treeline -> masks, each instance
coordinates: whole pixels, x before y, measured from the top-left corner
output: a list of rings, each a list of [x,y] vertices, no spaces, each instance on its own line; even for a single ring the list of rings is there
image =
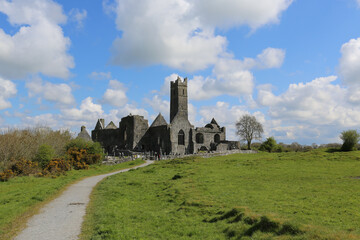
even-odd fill
[[[276,143],[277,147],[273,149],[272,147],[273,152],[306,152],[310,151],[314,149],[322,148],[331,149],[340,149],[342,145],[343,144],[335,143],[323,144],[319,145],[315,143],[314,143],[310,145],[302,145],[296,142],[290,143],[292,144],[287,144],[280,142],[281,143]],[[256,150],[260,150],[260,147],[263,143],[255,142],[251,144],[251,149]],[[246,150],[248,145],[244,145],[243,144],[242,149]],[[360,150],[360,146],[359,144],[355,147],[359,150]]]
[[[273,152],[307,152],[313,150],[313,149],[324,148],[334,151],[349,151],[360,150],[360,143],[359,145],[360,138],[360,134],[355,130],[348,130],[341,132],[340,137],[343,140],[343,144],[333,143],[318,145],[315,142],[311,145],[302,145],[296,142],[290,143],[292,144],[277,143],[274,137],[268,137],[264,142],[260,143],[251,143],[251,149],[262,151]],[[243,146],[244,150],[245,148],[244,144]]]
[[[342,144],[336,143],[323,144],[319,146],[315,143],[311,144],[311,146],[307,145],[302,145],[296,142],[290,143],[292,144],[276,143],[275,137],[268,137],[264,142],[260,143],[254,143],[250,146],[254,149],[261,151],[274,152],[307,152],[319,148],[325,148],[330,150],[347,152],[348,151],[360,150],[360,143],[359,145],[360,138],[360,134],[355,130],[348,130],[341,132],[340,137],[343,142]]]
[[[40,176],[57,175],[72,169],[87,169],[89,165],[101,162],[103,155],[103,151],[99,143],[87,142],[81,139],[74,139],[69,131],[55,131],[50,128],[44,127],[31,128],[21,130],[15,129],[10,129],[0,133],[0,180],[5,181],[12,177],[28,175]]]

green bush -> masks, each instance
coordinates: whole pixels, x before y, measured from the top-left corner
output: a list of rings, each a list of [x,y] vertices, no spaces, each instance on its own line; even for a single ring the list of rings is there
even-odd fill
[[[65,148],[67,153],[69,150],[70,149],[75,148],[80,149],[84,149],[90,154],[99,154],[102,156],[104,155],[103,150],[100,143],[98,142],[87,141],[83,139],[79,138],[76,138],[67,143]]]
[[[340,136],[340,137],[343,141],[343,144],[341,148],[342,151],[350,151],[354,150],[354,148],[359,141],[360,137],[360,134],[355,130],[346,130],[348,131],[343,131]]]
[[[262,143],[259,149],[261,151],[275,152],[278,148],[278,151],[282,150],[281,146],[278,146],[275,139],[272,137],[268,137],[270,138],[267,138],[265,142]]]
[[[54,156],[54,150],[51,145],[44,144],[40,146],[37,153],[36,154],[34,159],[33,160],[33,161],[38,162],[39,166],[44,169],[52,159]]]

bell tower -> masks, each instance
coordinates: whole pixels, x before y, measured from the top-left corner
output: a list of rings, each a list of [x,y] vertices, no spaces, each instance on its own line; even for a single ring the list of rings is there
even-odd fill
[[[187,85],[187,78],[185,78],[183,82],[178,75],[178,77],[176,81],[171,81],[170,90],[170,123],[172,122],[176,115],[178,115],[183,118],[188,119],[188,106]]]

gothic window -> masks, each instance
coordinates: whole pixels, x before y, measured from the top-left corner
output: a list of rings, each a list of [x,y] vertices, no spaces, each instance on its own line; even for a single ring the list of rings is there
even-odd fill
[[[203,142],[204,144],[204,137],[202,133],[197,133],[196,136],[196,143],[202,144]]]
[[[219,134],[215,134],[214,138],[214,142],[217,143],[221,142],[220,141],[220,135]]]
[[[178,134],[178,144],[181,145],[185,145],[185,135],[183,130],[180,130]]]

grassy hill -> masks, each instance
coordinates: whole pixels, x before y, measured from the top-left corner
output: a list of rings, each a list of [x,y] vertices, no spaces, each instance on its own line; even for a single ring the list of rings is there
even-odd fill
[[[93,194],[92,199],[83,228],[82,239],[288,239],[360,239],[360,177],[360,152],[327,152],[323,150],[316,150],[305,153],[281,153],[239,154],[206,159],[198,158],[189,158],[158,162],[145,168],[118,175],[112,176],[99,184]]]

